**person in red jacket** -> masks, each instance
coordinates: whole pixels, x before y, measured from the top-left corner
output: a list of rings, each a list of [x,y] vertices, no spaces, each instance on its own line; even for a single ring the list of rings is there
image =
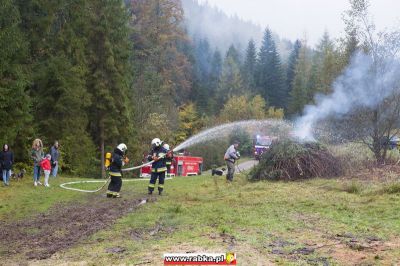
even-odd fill
[[[51,155],[49,154],[48,153],[42,161],[41,161],[40,165],[42,168],[44,172],[45,177],[45,181],[44,185],[47,187],[49,187],[50,186],[48,182],[49,181],[49,177],[51,169],[51,164],[50,159],[51,161]]]

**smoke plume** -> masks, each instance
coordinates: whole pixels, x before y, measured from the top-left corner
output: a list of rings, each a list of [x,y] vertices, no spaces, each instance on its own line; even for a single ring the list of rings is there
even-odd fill
[[[323,121],[324,119],[333,117],[339,118],[346,114],[350,113],[358,108],[366,107],[367,108],[373,108],[379,105],[388,97],[399,90],[400,66],[396,59],[384,60],[377,61],[370,56],[359,51],[353,58],[350,64],[340,77],[337,78],[333,85],[333,91],[330,95],[316,96],[315,100],[316,104],[312,105],[306,106],[303,112],[304,115],[297,120],[295,124],[295,134],[299,139],[311,141],[315,140],[314,131],[318,122]]]

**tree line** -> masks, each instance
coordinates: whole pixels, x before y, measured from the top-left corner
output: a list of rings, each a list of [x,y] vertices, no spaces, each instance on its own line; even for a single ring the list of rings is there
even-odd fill
[[[132,155],[137,162],[148,148],[151,138],[158,137],[174,145],[205,127],[224,122],[253,118],[277,118],[290,117],[300,114],[305,105],[313,102],[315,93],[329,93],[334,79],[341,73],[359,44],[355,33],[349,30],[343,39],[333,41],[326,32],[315,48],[310,47],[305,39],[294,42],[289,58],[282,58],[276,46],[271,30],[267,28],[258,49],[255,41],[249,40],[247,48],[243,51],[232,44],[226,52],[220,51],[218,47],[211,47],[207,39],[190,36],[186,29],[181,0],[71,0],[49,1],[4,0],[0,8],[0,111],[1,129],[0,140],[10,145],[19,161],[29,162],[30,141],[40,136],[49,147],[55,139],[60,141],[62,156],[62,168],[65,172],[84,174],[98,174],[104,152],[111,149],[119,142],[127,143]]]

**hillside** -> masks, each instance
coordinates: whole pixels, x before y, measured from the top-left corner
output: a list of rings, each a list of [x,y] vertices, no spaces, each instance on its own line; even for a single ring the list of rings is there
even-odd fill
[[[189,35],[194,39],[207,39],[209,42],[212,49],[217,48],[223,53],[227,51],[230,45],[234,44],[238,50],[242,52],[246,49],[249,40],[253,39],[259,48],[263,36],[264,28],[251,21],[246,21],[236,16],[229,16],[221,10],[216,7],[212,7],[206,2],[201,4],[196,0],[186,0],[182,2],[185,15],[185,25],[187,28]],[[284,59],[287,58],[292,48],[292,44],[289,40],[281,39],[278,34],[274,33],[274,39],[277,45],[279,51]]]

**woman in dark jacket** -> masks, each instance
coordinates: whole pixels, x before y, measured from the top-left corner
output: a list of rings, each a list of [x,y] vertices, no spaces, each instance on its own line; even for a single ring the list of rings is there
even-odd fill
[[[9,184],[9,178],[10,180],[11,171],[14,161],[14,157],[12,151],[9,150],[9,147],[6,143],[5,145],[4,143],[3,150],[0,155],[0,161],[2,166],[2,170],[3,182],[7,187]]]

